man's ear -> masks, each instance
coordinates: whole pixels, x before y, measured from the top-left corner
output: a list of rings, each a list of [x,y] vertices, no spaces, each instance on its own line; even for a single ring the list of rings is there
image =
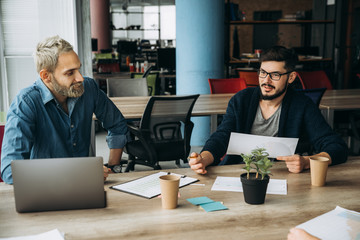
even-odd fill
[[[297,73],[294,71],[290,73],[288,83],[290,84],[295,81],[296,77],[297,77]]]
[[[39,73],[41,79],[46,83],[52,82],[51,81],[51,74],[48,70],[44,69],[42,69]]]

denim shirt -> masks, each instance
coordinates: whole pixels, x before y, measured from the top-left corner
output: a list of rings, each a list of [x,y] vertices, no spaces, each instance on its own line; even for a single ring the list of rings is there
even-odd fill
[[[68,98],[67,103],[69,114],[66,113],[40,78],[31,86],[20,91],[13,101],[8,112],[1,154],[1,175],[3,180],[7,183],[12,184],[11,160],[23,159],[56,158],[69,157],[85,157],[89,155],[89,149],[91,138],[91,128],[93,113],[98,120],[102,122],[103,127],[108,130],[108,135],[106,139],[109,148],[123,148],[127,141],[127,128],[126,121],[118,109],[113,103],[99,87],[94,80],[85,77],[83,83],[85,91],[81,97],[75,98]]]

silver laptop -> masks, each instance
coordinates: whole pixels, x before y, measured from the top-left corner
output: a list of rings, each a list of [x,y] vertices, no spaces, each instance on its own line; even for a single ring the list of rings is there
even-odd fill
[[[59,210],[82,209],[106,207],[106,197],[104,189],[103,168],[103,162],[102,157],[85,157],[83,158],[65,158],[43,159],[21,160],[15,160],[11,162],[16,210],[19,212],[30,212]]]

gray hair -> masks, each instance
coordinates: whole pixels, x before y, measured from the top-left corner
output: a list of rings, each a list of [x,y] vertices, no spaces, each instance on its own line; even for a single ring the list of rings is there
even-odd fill
[[[58,58],[61,53],[63,53],[73,51],[73,47],[70,43],[56,35],[56,36],[49,37],[38,43],[36,50],[34,54],[34,59],[38,74],[42,69],[45,69],[51,73],[55,71],[56,66],[58,62]]]

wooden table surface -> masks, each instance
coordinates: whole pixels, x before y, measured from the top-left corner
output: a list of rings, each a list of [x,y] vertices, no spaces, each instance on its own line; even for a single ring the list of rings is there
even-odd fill
[[[210,191],[217,176],[239,177],[243,165],[234,165],[210,167],[208,175],[197,175],[187,168],[171,170],[174,172],[198,178],[203,186],[190,185],[180,189],[181,195],[178,208],[171,210],[161,209],[161,198],[147,199],[114,190],[109,189],[110,186],[132,180],[158,171],[135,172],[116,174],[111,174],[105,184],[108,200],[108,207],[101,209],[75,210],[19,214],[15,211],[13,189],[11,185],[0,183],[0,237],[10,237],[42,233],[56,228],[65,233],[66,239],[181,239],[285,239],[290,228],[334,209],[337,205],[355,211],[360,211],[360,157],[350,159],[347,163],[330,167],[327,176],[327,184],[323,187],[311,187],[309,170],[299,174],[289,173],[283,162],[277,162],[272,170],[272,179],[287,179],[288,195],[267,195],[264,205],[250,205],[245,203],[242,193],[230,192]],[[186,198],[206,196],[216,201],[222,201],[229,210],[208,213],[189,203]]]
[[[322,110],[325,117],[329,124],[333,127],[333,117],[334,111],[355,110],[360,110],[360,89],[343,89],[341,90],[327,90],[322,99],[319,108]],[[196,102],[193,111],[192,116],[212,116],[212,125],[216,125],[216,115],[221,115],[226,113],[228,102],[234,94],[230,93],[231,94],[202,94]],[[111,99],[120,110],[126,118],[133,119],[140,119],[146,106],[149,97],[120,97]]]
[[[212,115],[225,114],[228,103],[230,99],[234,94],[201,94],[195,104],[192,112],[192,116],[208,116]],[[141,96],[139,97],[114,97],[110,98],[123,114],[125,118],[132,119],[141,118],[144,111],[147,103],[150,97],[148,96]]]

